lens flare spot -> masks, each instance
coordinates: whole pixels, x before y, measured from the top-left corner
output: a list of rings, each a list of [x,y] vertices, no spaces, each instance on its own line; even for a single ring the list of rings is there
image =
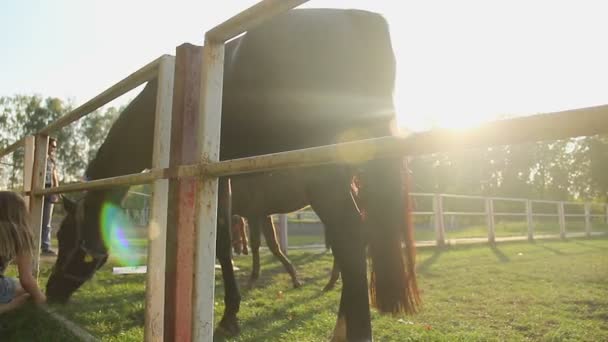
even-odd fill
[[[133,228],[129,220],[121,208],[112,203],[106,202],[102,207],[100,219],[100,223],[103,241],[110,254],[121,266],[133,266],[137,265],[138,257],[136,252],[127,237],[126,230],[132,230]]]

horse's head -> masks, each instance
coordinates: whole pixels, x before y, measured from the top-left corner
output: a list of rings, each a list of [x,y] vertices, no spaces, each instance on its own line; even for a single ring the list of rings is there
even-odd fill
[[[65,303],[78,288],[93,276],[96,271],[106,262],[108,255],[102,240],[100,230],[100,213],[102,202],[102,197],[89,193],[85,198],[74,202],[65,197],[63,202],[66,214],[57,234],[59,245],[58,257],[47,284],[46,293],[49,301]]]

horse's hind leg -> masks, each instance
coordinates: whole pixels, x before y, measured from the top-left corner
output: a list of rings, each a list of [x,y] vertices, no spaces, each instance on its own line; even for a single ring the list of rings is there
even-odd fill
[[[339,268],[337,264],[336,258],[334,257],[332,269],[331,273],[330,278],[327,284],[322,291],[326,292],[333,289],[334,288],[336,283],[340,276],[340,273]]]
[[[342,275],[342,290],[337,323],[332,341],[372,341],[367,277],[367,268],[365,250],[365,244],[360,216],[350,193],[349,181],[340,182],[340,178],[328,177],[327,181],[316,185],[310,191],[311,205],[324,224],[331,240],[334,257]]]
[[[253,217],[247,217],[249,224],[250,243],[252,258],[252,269],[250,278],[248,282],[248,287],[253,287],[258,279],[260,274],[260,258],[259,251],[261,243],[261,236],[260,225],[257,218]]]
[[[268,247],[275,257],[279,259],[291,277],[294,288],[298,288],[302,285],[297,276],[296,271],[293,265],[290,261],[280,249],[277,241],[276,232],[274,225],[270,216],[266,216],[260,220],[260,224]]]

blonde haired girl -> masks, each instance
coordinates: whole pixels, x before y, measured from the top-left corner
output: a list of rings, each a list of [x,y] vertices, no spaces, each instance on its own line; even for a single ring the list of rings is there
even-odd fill
[[[39,288],[32,271],[32,255],[35,250],[33,240],[33,235],[28,220],[28,214],[25,202],[18,193],[7,191],[0,191],[0,313],[12,310],[22,305],[30,296],[36,304],[42,304],[46,302],[46,297]],[[10,261],[15,260],[19,275],[19,280],[3,275]]]

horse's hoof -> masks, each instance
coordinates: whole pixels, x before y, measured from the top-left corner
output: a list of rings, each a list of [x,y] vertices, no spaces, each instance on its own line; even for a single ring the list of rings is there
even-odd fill
[[[229,337],[233,337],[239,335],[240,333],[240,328],[238,322],[235,321],[231,322],[226,321],[222,320],[216,329],[214,335],[219,336]]]
[[[302,287],[303,284],[298,280],[295,280],[293,283],[293,288],[296,289]]]
[[[333,284],[328,284],[324,287],[322,291],[325,292],[326,292],[330,291],[334,289],[335,284],[331,283]]]
[[[345,337],[344,337],[333,335],[330,340],[330,342],[348,342]]]

